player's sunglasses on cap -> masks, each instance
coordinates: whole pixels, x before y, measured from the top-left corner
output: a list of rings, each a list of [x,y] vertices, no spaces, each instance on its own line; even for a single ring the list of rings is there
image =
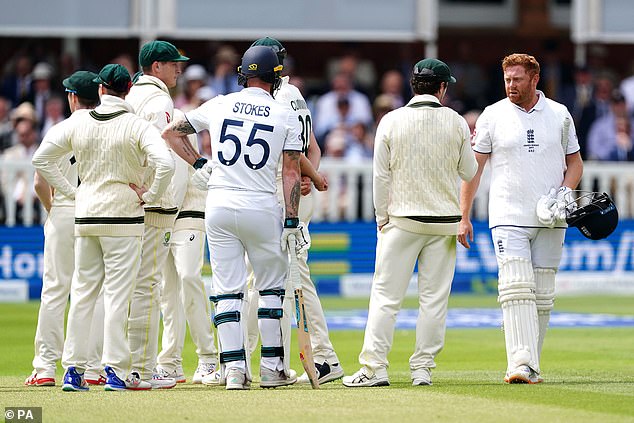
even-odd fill
[[[99,100],[98,89],[99,84],[93,81],[98,75],[89,71],[77,71],[62,81],[66,93],[70,93],[87,100]]]
[[[449,67],[443,62],[437,59],[427,58],[429,59],[424,59],[418,62],[414,67],[413,73],[416,77],[425,79],[436,80],[446,82],[455,83],[456,79],[451,74]]]

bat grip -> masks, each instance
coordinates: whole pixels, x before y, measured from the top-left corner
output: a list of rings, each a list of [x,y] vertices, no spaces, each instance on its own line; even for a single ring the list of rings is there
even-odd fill
[[[298,262],[296,250],[296,238],[294,234],[289,234],[288,239],[288,250],[290,257],[290,265],[289,272],[292,284],[294,289],[298,289],[301,288],[301,283],[300,279]]]

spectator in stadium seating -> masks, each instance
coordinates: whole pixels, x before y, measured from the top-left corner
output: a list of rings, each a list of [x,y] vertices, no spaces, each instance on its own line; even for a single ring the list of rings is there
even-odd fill
[[[384,73],[381,79],[379,96],[377,98],[383,95],[389,96],[393,100],[392,109],[402,107],[405,103],[405,98],[404,94],[406,90],[402,73],[398,70],[392,69]]]
[[[240,59],[235,49],[229,45],[222,45],[218,50],[214,57],[214,74],[209,85],[213,89],[215,93],[222,95],[240,91],[242,88],[237,81],[237,68],[239,60]]]
[[[321,149],[325,151],[324,144],[326,135],[332,130],[343,125],[348,125],[353,122],[361,122],[367,125],[373,124],[372,108],[368,97],[364,94],[353,89],[350,77],[347,73],[339,73],[331,81],[332,89],[328,92],[324,94],[317,100],[314,121],[314,132]]]
[[[577,134],[582,158],[587,158],[588,138],[590,128],[595,120],[607,114],[610,109],[610,100],[611,94],[614,88],[614,84],[612,76],[604,72],[595,77],[593,89],[593,94],[587,105],[581,110],[577,127]]]
[[[13,125],[10,119],[11,105],[10,100],[4,97],[0,97],[0,154],[7,148],[13,145],[13,141],[12,137],[13,131]]]
[[[12,182],[8,171],[3,169],[2,182],[2,191],[5,193],[10,193],[13,200],[16,204],[16,224],[20,225],[26,223],[24,213],[24,206],[26,205],[28,195],[32,198],[34,221],[39,221],[40,211],[39,201],[33,189],[32,179],[29,180],[25,171],[18,171]],[[2,155],[2,160],[13,162],[30,161],[39,143],[39,137],[36,126],[36,121],[27,119],[21,119],[16,123],[14,131],[18,139],[18,143],[6,149]]]
[[[456,47],[456,51],[458,56],[455,60],[448,63],[457,81],[455,85],[445,98],[443,104],[448,105],[461,114],[471,109],[476,108],[482,109],[486,104],[486,94],[488,87],[488,81],[487,76],[482,66],[476,59],[474,55],[475,50],[471,42],[467,40],[462,40]]]
[[[1,95],[8,98],[11,102],[13,106],[20,104],[26,101],[33,101],[33,91],[31,71],[32,71],[32,63],[30,57],[25,54],[19,54],[14,58],[13,65],[13,71],[3,79],[0,91]]]
[[[620,90],[625,97],[628,109],[630,113],[634,113],[634,59],[630,63],[628,76],[623,79],[620,84]]]
[[[605,115],[597,119],[592,125],[589,132],[587,146],[587,153],[588,159],[614,161],[631,160],[632,152],[632,145],[633,141],[631,128],[634,123],[634,120],[628,110],[626,100],[624,96],[619,90],[614,90],[611,97],[610,111]]]
[[[45,62],[40,62],[35,65],[32,73],[33,85],[33,106],[34,106],[40,130],[41,130],[45,119],[47,101],[52,97],[53,93],[51,89],[51,80],[53,76],[53,67],[49,64]],[[63,108],[63,101],[62,104],[62,110]]]
[[[197,95],[199,89],[206,87],[213,92],[213,89],[207,86],[208,75],[206,69],[201,64],[192,64],[187,66],[183,74],[183,78],[184,84],[180,93],[174,98],[174,106],[184,112],[191,110],[197,107],[201,104]],[[205,95],[205,92],[201,90],[201,94]],[[214,95],[209,96],[211,99]]]
[[[363,58],[360,54],[358,46],[350,46],[345,53],[341,56],[330,60],[327,66],[327,75],[329,80],[333,80],[338,74],[343,73],[348,75],[351,81],[351,85],[357,90],[369,97],[373,97],[375,92],[375,85],[377,81],[376,70],[372,61]]]
[[[64,99],[60,96],[56,94],[54,94],[48,98],[45,105],[45,109],[43,119],[44,120],[42,125],[41,134],[45,135],[51,127],[65,119],[64,111],[65,109]]]
[[[579,66],[574,69],[573,74],[573,83],[562,86],[560,100],[569,110],[577,126],[579,125],[582,110],[590,103],[593,94],[594,82],[593,74],[587,66]]]

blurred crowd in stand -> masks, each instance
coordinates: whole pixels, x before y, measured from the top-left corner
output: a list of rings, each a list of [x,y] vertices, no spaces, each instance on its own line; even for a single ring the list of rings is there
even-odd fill
[[[409,78],[412,64],[402,64],[380,72],[377,64],[359,55],[358,51],[351,50],[339,56],[326,59],[321,81],[308,83],[307,79],[295,73],[294,58],[288,57],[284,72],[303,92],[313,116],[313,129],[324,157],[335,158],[351,163],[362,163],[372,161],[375,128],[381,117],[390,111],[406,104],[411,97]],[[565,104],[572,113],[576,125],[582,156],[585,160],[630,161],[634,159],[633,143],[634,105],[634,60],[628,73],[620,74],[611,69],[599,46],[586,67],[575,67],[562,63],[554,49],[538,59],[542,65],[539,88],[549,97]],[[46,55],[36,57],[25,52],[19,52],[0,66],[0,157],[3,161],[29,160],[43,136],[49,128],[69,115],[61,80],[78,69],[94,70],[109,62],[121,63],[134,75],[138,70],[135,57],[125,54],[112,58],[104,58],[104,62],[83,67],[67,55],[57,58]],[[185,112],[216,96],[240,90],[236,70],[242,54],[229,44],[220,44],[211,58],[195,57],[183,68],[178,87],[173,93],[175,106]],[[457,60],[447,61],[458,82],[451,86],[444,100],[444,104],[463,114],[472,128],[483,108],[505,96],[499,89],[502,75],[475,62],[473,48],[466,42],[456,46]],[[16,203],[16,222],[21,222],[25,196],[32,195],[38,218],[41,209],[33,190],[23,175],[8,179],[4,167],[0,173],[0,225],[6,220],[5,197]],[[211,154],[208,134],[199,134],[200,149],[206,155]]]

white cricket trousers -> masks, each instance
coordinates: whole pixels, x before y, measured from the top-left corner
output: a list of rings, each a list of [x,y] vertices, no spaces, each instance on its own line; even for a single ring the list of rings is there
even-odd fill
[[[140,261],[141,249],[141,237],[112,237],[78,236],[75,243],[75,260],[76,264],[71,290],[71,304],[68,319],[66,340],[64,346],[63,367],[76,366],[80,372],[87,368],[88,352],[90,348],[86,341],[90,336],[90,329],[93,318],[93,312],[100,290],[103,285],[104,311],[104,330],[102,363],[113,368],[119,377],[125,379],[130,369],[130,353],[126,333],[129,306]]]
[[[389,366],[387,356],[391,349],[396,318],[407,290],[416,263],[418,260],[418,289],[419,311],[416,326],[416,339],[415,350],[409,361],[411,372],[424,368],[435,368],[434,357],[443,349],[445,334],[447,307],[456,261],[456,236],[424,235],[406,231],[389,222],[378,234],[375,270],[369,305],[368,316],[363,346],[358,360],[361,364],[373,370]]]
[[[217,351],[211,324],[211,315],[210,304],[203,280],[201,276],[204,257],[206,240],[204,231],[189,229],[175,231],[172,237],[169,253],[163,275],[163,284],[161,300],[161,309],[163,317],[162,349],[158,356],[157,362],[164,369],[172,371],[177,367],[182,365],[182,355],[187,323],[193,341],[196,346],[196,352],[200,362],[213,363],[217,362]]]
[[[41,299],[36,332],[34,341],[35,351],[33,366],[39,374],[54,377],[57,360],[61,360],[64,341],[64,330],[65,312],[70,292],[75,260],[74,253],[74,206],[52,206],[44,226],[44,260]],[[101,328],[97,323],[90,332],[89,342],[91,347],[88,360],[88,368],[101,368],[101,346],[103,334],[103,315],[98,315],[96,320],[101,320]],[[96,313],[103,312],[103,302],[101,298],[101,308],[97,307]]]
[[[244,252],[248,254],[255,276],[255,286],[256,290],[284,289],[286,272],[288,268],[288,253],[281,250],[282,211],[274,194],[252,192],[244,193],[228,190],[214,189],[209,192],[206,205],[206,226],[212,272],[212,289],[215,295],[238,294],[246,294],[247,275]],[[218,324],[217,331],[221,353],[245,349],[246,321],[242,320],[243,313],[238,321]],[[271,347],[281,346],[280,320],[268,319],[270,324],[260,332],[264,344]],[[234,312],[243,306],[239,300],[221,300],[215,306],[216,317],[222,313]],[[226,362],[226,368],[244,368],[246,363],[243,359]],[[281,359],[276,357],[263,360],[270,366],[275,362],[275,368],[281,370]]]
[[[146,224],[143,237],[140,265],[133,294],[128,322],[128,335],[129,345],[132,356],[132,370],[138,372],[142,379],[151,379],[155,370],[158,351],[158,343],[160,320],[160,305],[162,274],[169,251],[169,244],[171,236],[171,228],[160,228],[152,226]]]
[[[308,263],[308,253],[297,256],[306,314],[309,324],[309,329],[314,361],[321,364],[325,361],[331,363],[338,363],[339,361],[329,337],[328,327],[321,303],[315,286],[312,280]],[[252,285],[253,276],[249,280],[249,304],[248,327],[249,350],[253,353],[257,345],[258,339],[258,323],[257,314],[259,293]],[[301,197],[299,211],[299,219],[305,223],[307,228],[311,219],[314,208],[314,200],[312,194]],[[286,285],[287,295],[291,297],[290,301],[285,301],[285,307],[288,303],[291,308],[284,311],[294,315],[294,301],[292,300],[294,288],[290,282]]]

